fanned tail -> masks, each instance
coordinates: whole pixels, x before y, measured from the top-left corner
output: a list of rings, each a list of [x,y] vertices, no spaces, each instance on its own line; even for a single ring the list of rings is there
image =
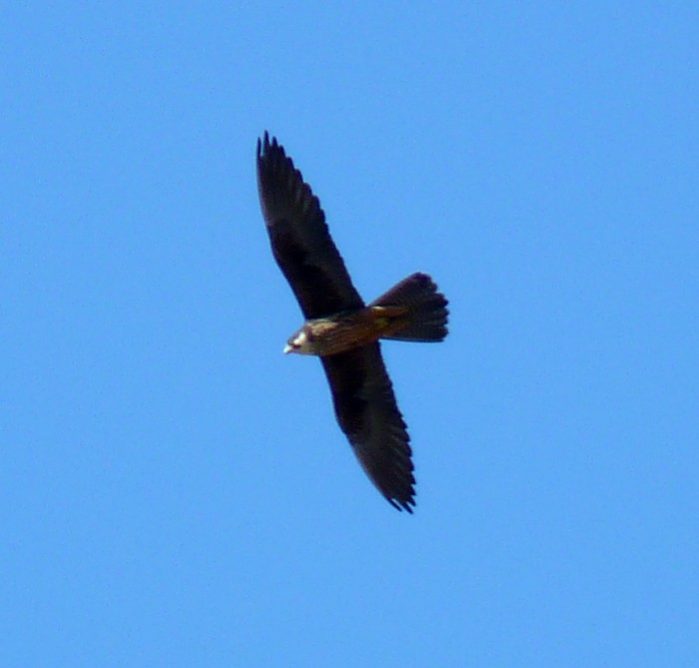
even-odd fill
[[[401,314],[398,319],[406,321],[403,326],[382,338],[394,340],[429,342],[435,342],[442,341],[447,334],[447,322],[448,318],[447,299],[437,290],[437,286],[428,275],[421,273],[416,273],[403,280],[372,302],[369,306],[400,309]]]

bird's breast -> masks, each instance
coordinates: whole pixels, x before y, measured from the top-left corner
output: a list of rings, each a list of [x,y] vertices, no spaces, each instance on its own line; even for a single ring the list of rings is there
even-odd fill
[[[368,307],[349,313],[344,313],[319,319],[308,321],[305,326],[312,353],[321,356],[333,355],[354,348],[370,344],[378,339],[392,328],[393,314],[384,312],[380,307]]]

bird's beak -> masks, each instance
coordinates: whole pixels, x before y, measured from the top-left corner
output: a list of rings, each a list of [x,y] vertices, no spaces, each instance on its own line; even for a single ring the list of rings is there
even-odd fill
[[[288,344],[286,344],[283,350],[284,355],[285,354],[288,354],[292,352],[293,350],[292,346],[291,346]]]

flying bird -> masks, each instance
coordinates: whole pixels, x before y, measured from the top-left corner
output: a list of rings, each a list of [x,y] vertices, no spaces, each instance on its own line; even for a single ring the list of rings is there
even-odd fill
[[[288,339],[284,352],[319,356],[330,386],[336,417],[366,474],[393,507],[412,513],[415,505],[415,480],[409,436],[382,358],[379,339],[432,342],[442,341],[447,333],[447,301],[427,274],[415,273],[400,282],[368,305],[361,298],[329,233],[319,201],[281,145],[266,133],[257,143],[257,172],[259,196],[273,254],[297,299],[306,320],[302,327]]]

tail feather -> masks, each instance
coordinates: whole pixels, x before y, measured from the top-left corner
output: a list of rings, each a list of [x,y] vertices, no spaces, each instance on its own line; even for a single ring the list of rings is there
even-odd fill
[[[428,275],[421,273],[416,273],[403,280],[372,302],[369,306],[390,307],[401,307],[401,314],[400,319],[405,321],[405,325],[381,338],[396,340],[428,342],[435,342],[442,341],[447,334],[447,322],[448,318],[447,299],[437,290],[437,286]]]

